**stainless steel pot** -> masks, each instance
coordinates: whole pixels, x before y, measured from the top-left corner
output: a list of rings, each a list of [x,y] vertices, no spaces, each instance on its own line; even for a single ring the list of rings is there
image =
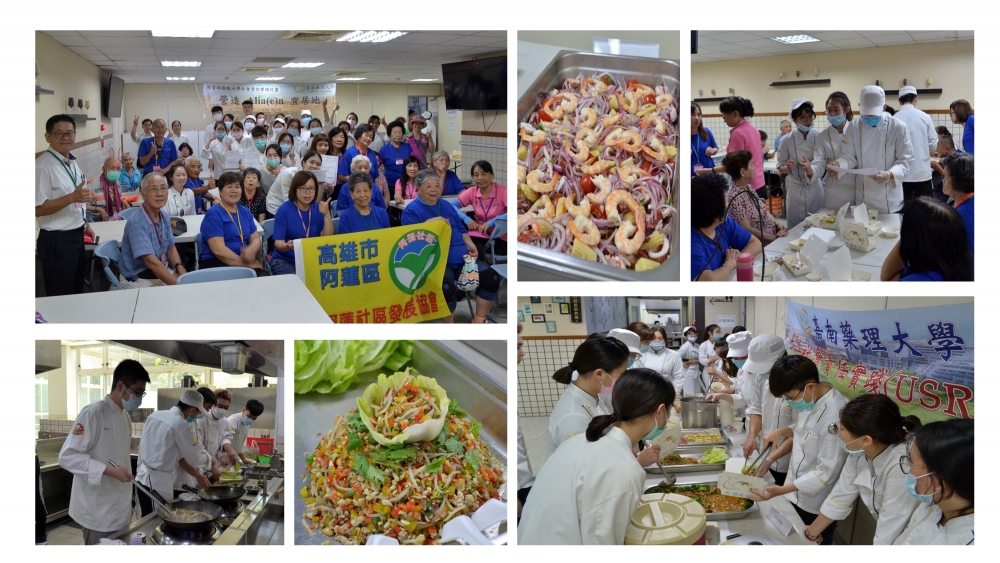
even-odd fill
[[[682,428],[687,429],[714,428],[718,426],[719,420],[719,414],[718,403],[707,401],[701,397],[686,397],[681,399],[681,410]]]

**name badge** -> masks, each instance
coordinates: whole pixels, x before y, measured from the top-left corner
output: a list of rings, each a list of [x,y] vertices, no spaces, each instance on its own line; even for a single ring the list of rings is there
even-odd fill
[[[159,171],[161,169],[158,165],[154,165],[153,170],[154,171]]]
[[[396,159],[395,164],[398,165],[402,165],[403,163],[403,159]]]

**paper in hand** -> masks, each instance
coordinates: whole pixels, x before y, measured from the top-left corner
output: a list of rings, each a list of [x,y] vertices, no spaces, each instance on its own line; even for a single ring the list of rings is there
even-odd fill
[[[855,174],[867,176],[872,176],[877,174],[879,171],[873,168],[855,169],[847,169],[835,166],[829,167],[834,170],[838,175],[847,174]]]

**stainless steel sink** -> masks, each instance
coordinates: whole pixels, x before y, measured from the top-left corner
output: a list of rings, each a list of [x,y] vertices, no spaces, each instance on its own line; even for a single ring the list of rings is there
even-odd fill
[[[284,504],[268,503],[264,508],[262,512],[252,523],[245,536],[245,545],[284,545]]]

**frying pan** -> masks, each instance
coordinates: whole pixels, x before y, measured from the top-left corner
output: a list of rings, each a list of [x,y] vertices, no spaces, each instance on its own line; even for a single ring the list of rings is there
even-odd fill
[[[229,508],[235,505],[247,492],[245,488],[233,486],[213,486],[197,489],[188,485],[183,485],[183,489],[199,495],[202,500],[217,504],[224,507]]]
[[[157,515],[166,523],[171,527],[177,530],[201,530],[210,526],[216,522],[223,514],[222,507],[208,502],[200,501],[176,501],[165,506],[171,510],[184,509],[204,513],[208,515],[211,519],[200,522],[181,522],[171,516],[163,505],[157,508]]]

